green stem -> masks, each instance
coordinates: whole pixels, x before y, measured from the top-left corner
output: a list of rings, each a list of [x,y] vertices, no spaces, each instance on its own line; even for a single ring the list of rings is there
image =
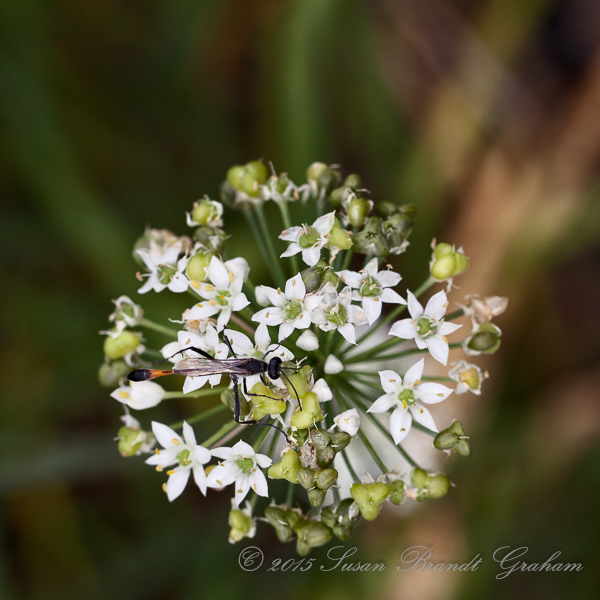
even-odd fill
[[[295,492],[295,485],[294,483],[288,482],[288,486],[286,495],[286,499],[285,503],[289,509],[292,507],[293,500]]]
[[[438,434],[438,433],[420,424],[413,420],[413,422],[412,427],[435,438]]]
[[[347,455],[346,449],[345,451],[344,449],[341,453],[346,466],[348,469],[354,482],[359,483],[360,483],[360,479],[357,475],[352,466]]]
[[[255,204],[253,208],[257,218],[259,226],[262,231],[263,239],[271,259],[267,263],[270,268],[274,273],[277,284],[283,289],[285,286],[285,276],[282,269],[280,260],[275,250],[266,218],[263,208],[261,204]]]
[[[372,356],[368,358],[369,362],[374,360],[381,361],[395,359],[421,353],[428,353],[428,348],[421,349],[415,348],[388,355],[383,355]],[[463,346],[464,341],[449,344],[449,349],[459,348]],[[345,364],[352,364],[355,362],[366,362],[362,359],[358,361],[355,361],[353,356],[351,359],[345,361]]]
[[[462,308],[446,315],[444,319],[446,321],[450,321],[460,317],[464,315],[465,314],[463,309]]]
[[[186,394],[182,392],[170,391],[165,392],[164,399],[181,398],[200,398],[217,394],[219,394],[227,389],[227,385],[222,387],[212,388],[189,393]]]
[[[172,338],[177,339],[177,331],[169,327],[161,325],[145,318],[142,318],[139,323],[140,326],[146,328],[151,329],[164,334]]]
[[[286,200],[281,202],[277,202],[281,213],[283,223],[285,229],[289,229],[292,226],[289,211],[288,204]],[[291,259],[291,264],[294,275],[300,272],[297,255],[294,255],[290,257]]]
[[[265,426],[263,430],[256,441],[253,446],[254,451],[257,452],[259,450],[267,436],[269,434],[270,428]]]
[[[357,340],[357,346],[362,343],[372,335],[380,328],[394,319],[406,309],[407,305],[398,305],[395,309],[390,312],[387,316],[380,320],[378,324],[368,330],[362,337]],[[414,293],[415,297],[419,297],[433,285],[437,281],[430,276]]]
[[[353,255],[353,251],[351,247],[350,249],[346,250],[344,255],[344,259],[340,270],[347,270],[350,264]]]
[[[250,209],[242,211],[247,221],[253,236],[258,246],[264,261],[269,266],[271,262],[270,254],[264,242],[264,236],[262,235],[258,226],[254,215]]]
[[[221,412],[227,408],[225,405],[221,404],[184,420],[190,425],[201,421]],[[182,427],[184,421],[179,421],[169,426],[173,429],[178,429]]]
[[[219,440],[236,427],[238,424],[232,419],[223,425],[215,434],[200,444],[205,447],[209,447]]]

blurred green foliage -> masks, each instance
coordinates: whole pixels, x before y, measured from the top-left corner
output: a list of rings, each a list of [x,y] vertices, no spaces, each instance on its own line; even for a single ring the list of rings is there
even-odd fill
[[[0,5],[0,217],[2,380],[0,407],[0,599],[143,599],[221,597],[349,598],[405,594],[394,561],[407,544],[428,544],[430,520],[453,532],[444,561],[484,554],[483,569],[449,585],[427,587],[430,598],[598,598],[600,463],[598,402],[600,349],[597,137],[592,126],[578,129],[577,108],[596,83],[599,15],[583,2],[399,2],[343,0],[174,0],[166,2],[4,0]],[[417,204],[419,213],[410,253],[397,261],[405,280],[421,280],[432,236],[459,244],[487,220],[508,232],[505,238],[481,240],[474,234],[466,251],[489,270],[470,280],[465,292],[509,293],[515,301],[503,322],[505,344],[471,428],[474,456],[447,465],[458,487],[441,502],[422,507],[410,522],[391,518],[356,540],[358,559],[388,564],[386,573],[290,572],[243,572],[236,563],[241,546],[227,545],[227,508],[217,493],[206,499],[190,488],[174,505],[167,505],[154,471],[118,456],[114,442],[121,410],[95,382],[110,299],[137,290],[131,247],[145,225],[184,231],[183,211],[205,192],[214,197],[228,166],[262,156],[298,180],[313,159],[343,165],[345,172],[358,171],[376,198]],[[510,173],[535,167],[553,148],[544,131],[563,129],[576,132],[577,164],[590,167],[564,178],[562,203],[517,192],[503,195],[499,213],[486,206],[486,196],[506,182],[474,192],[470,184],[492,167],[499,148],[507,153]],[[516,574],[498,582],[492,551],[505,546],[529,545],[531,559],[542,560],[559,549],[565,562],[581,561],[585,570],[575,574]],[[182,311],[185,300],[147,295],[144,307],[157,321]],[[246,253],[245,223],[228,213],[226,219],[232,255]],[[256,540],[270,559],[295,555],[264,530]],[[255,282],[268,277],[262,265],[252,263]],[[166,419],[179,413],[180,405],[161,408]],[[509,72],[513,86],[493,85]],[[504,225],[494,214],[519,216]],[[457,172],[452,161],[465,157]],[[326,549],[313,554],[323,562]],[[527,206],[520,218],[515,206]]]

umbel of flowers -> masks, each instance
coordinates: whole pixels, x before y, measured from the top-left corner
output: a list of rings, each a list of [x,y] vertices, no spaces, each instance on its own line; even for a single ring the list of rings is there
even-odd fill
[[[423,281],[416,287],[405,287],[400,272],[416,215],[415,206],[373,201],[356,173],[343,178],[338,169],[319,162],[309,166],[306,181],[298,184],[259,161],[230,168],[220,191],[220,201],[204,197],[185,215],[189,233],[181,236],[166,230],[146,229],[132,252],[138,266],[139,293],[173,293],[181,296],[181,312],[162,324],[150,319],[136,302],[125,296],[117,298],[104,343],[105,360],[100,369],[100,381],[126,409],[118,435],[118,449],[124,457],[138,456],[157,470],[167,499],[173,502],[192,481],[203,494],[222,493],[232,500],[229,541],[255,536],[258,520],[271,527],[281,542],[295,541],[301,556],[335,538],[348,542],[359,519],[375,520],[383,506],[443,497],[452,486],[447,475],[429,468],[402,447],[408,435],[429,435],[434,449],[467,457],[472,447],[461,422],[454,420],[439,431],[434,405],[467,391],[479,396],[486,372],[470,358],[495,353],[501,344],[501,329],[491,321],[506,310],[506,298],[471,295],[448,310],[453,280],[468,268],[469,260],[462,248],[434,241],[429,265],[423,265]],[[245,239],[246,256],[262,257],[273,280],[254,282],[245,256],[231,256],[227,246],[225,208],[242,212],[252,236]],[[191,409],[177,423],[165,424],[141,413],[173,398],[203,399],[207,407],[195,415]],[[238,375],[238,388],[226,372],[230,362],[254,359],[268,363],[277,357],[281,370]],[[154,380],[128,381],[127,376],[133,369],[158,369],[184,371],[167,379],[170,391]],[[148,329],[165,338],[162,346],[149,348],[142,333]],[[398,461],[383,460],[382,443],[395,447]],[[471,331],[453,321],[464,315],[471,317]],[[214,428],[214,434],[197,439],[208,423]],[[291,204],[298,219],[291,222]],[[427,374],[437,364],[436,377]]]

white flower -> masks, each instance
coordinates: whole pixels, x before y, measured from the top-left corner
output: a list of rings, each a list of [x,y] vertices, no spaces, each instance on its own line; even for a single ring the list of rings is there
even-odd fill
[[[306,351],[310,351],[315,350],[319,348],[319,344],[318,337],[312,331],[308,329],[301,334],[295,344],[301,349]]]
[[[273,174],[261,188],[261,195],[264,201],[272,200],[278,203],[298,201],[300,188],[284,174],[278,176]]]
[[[320,258],[321,248],[328,242],[330,233],[335,221],[335,211],[320,217],[314,222],[312,226],[304,225],[301,227],[295,226],[283,231],[279,237],[282,240],[291,242],[286,251],[281,256],[282,258],[292,256],[301,252],[303,260],[307,265],[312,266],[316,265]]]
[[[373,324],[380,316],[383,302],[402,304],[406,304],[405,300],[396,292],[389,288],[396,286],[402,280],[400,275],[390,270],[383,270],[378,272],[378,258],[373,258],[359,273],[346,270],[337,272],[343,283],[354,289],[353,296],[354,300],[362,299],[362,307],[367,316],[369,325]]]
[[[339,430],[347,433],[352,436],[356,435],[360,426],[360,419],[359,414],[356,408],[352,408],[352,409],[342,412],[334,418],[334,422]]]
[[[241,289],[249,271],[248,263],[242,258],[237,258],[223,263],[217,257],[213,257],[208,268],[208,278],[210,283],[193,282],[192,287],[205,301],[198,303],[187,312],[187,320],[204,320],[218,313],[217,326],[217,331],[221,331],[228,322],[233,312],[239,311],[248,306],[249,302]]]
[[[442,290],[429,298],[425,311],[412,292],[408,291],[408,309],[412,318],[398,321],[391,327],[389,334],[405,339],[415,339],[416,346],[420,349],[427,348],[433,358],[446,366],[449,353],[448,341],[445,336],[454,332],[462,326],[444,321],[443,317],[448,305],[446,293]]]
[[[324,366],[324,372],[327,374],[335,374],[339,373],[345,369],[341,361],[334,355],[329,355],[326,360]]]
[[[182,242],[179,241],[169,246],[161,253],[154,252],[148,249],[141,248],[136,251],[150,272],[140,276],[148,279],[138,291],[138,293],[143,294],[153,289],[158,293],[168,287],[170,291],[179,293],[184,292],[188,289],[189,281],[185,274],[188,258],[185,256],[178,260],[178,257],[182,249]]]
[[[278,344],[271,344],[271,340],[269,334],[267,325],[261,323],[257,328],[255,334],[255,344],[245,335],[239,332],[231,330],[225,330],[224,334],[228,337],[232,346],[234,353],[239,357],[257,358],[267,362],[275,356],[279,357],[283,361],[291,361],[294,357],[292,352]],[[246,377],[246,386],[249,391],[253,386],[261,381],[259,374]],[[280,378],[271,382],[277,387],[286,387]]]
[[[211,322],[210,318],[204,319],[189,319],[189,314],[191,309],[185,309],[180,320],[173,319],[169,319],[170,322],[179,324],[183,324],[184,329],[192,333],[201,334],[206,332],[208,326]]]
[[[325,379],[321,378],[316,381],[312,386],[309,391],[315,393],[319,402],[320,403],[330,401],[332,400],[333,396],[332,392],[330,388]]]
[[[213,325],[209,323],[205,335],[199,335],[186,331],[178,331],[178,340],[165,345],[161,350],[162,355],[170,360],[171,362],[176,363],[186,358],[202,358],[201,355],[191,350],[184,353],[178,353],[179,350],[192,346],[204,351],[219,360],[227,358],[229,350],[226,344],[221,342],[217,333]],[[199,389],[204,386],[207,382],[213,387],[221,382],[221,374],[198,376],[194,377],[186,376],[183,387],[183,392],[186,394]]]
[[[449,377],[458,383],[454,391],[459,395],[468,391],[476,395],[480,395],[483,381],[489,377],[487,371],[483,373],[480,367],[464,360],[451,363],[452,368],[448,372]]]
[[[271,465],[271,460],[268,456],[256,453],[250,445],[243,441],[238,441],[232,448],[224,447],[215,448],[211,452],[213,456],[223,459],[209,474],[207,478],[207,487],[222,488],[235,482],[235,502],[238,507],[251,487],[259,496],[268,497],[268,485],[264,474],[259,467],[266,468]]]
[[[149,381],[143,381],[139,382],[130,382],[129,386],[122,386],[116,389],[110,394],[113,398],[135,410],[141,410],[153,407],[159,404],[164,397],[165,392],[163,388],[155,382]]]
[[[306,294],[306,288],[301,276],[298,274],[286,282],[285,293],[266,286],[256,286],[257,299],[260,295],[261,300],[268,300],[272,306],[259,311],[252,317],[253,321],[271,326],[280,325],[278,341],[286,338],[296,329],[307,329],[311,324],[312,313],[321,301],[321,296],[314,294]]]
[[[390,408],[394,408],[390,420],[390,431],[396,444],[400,443],[409,433],[413,419],[417,422],[433,431],[438,431],[430,412],[420,402],[431,404],[441,402],[451,394],[452,390],[438,383],[428,382],[420,383],[424,366],[423,358],[408,369],[403,379],[395,371],[387,370],[379,372],[382,387],[385,393],[374,402],[367,412],[378,413],[387,412]]]
[[[312,320],[318,327],[324,331],[335,329],[351,344],[355,344],[355,331],[354,324],[361,325],[366,323],[367,319],[365,311],[359,307],[351,304],[352,296],[352,291],[350,287],[345,287],[338,295],[335,291],[327,293],[323,298],[321,306],[314,311],[312,316]]]
[[[192,472],[196,483],[203,494],[206,495],[207,485],[207,479],[203,465],[211,461],[211,454],[208,449],[196,443],[194,431],[188,423],[183,422],[183,439],[173,430],[166,425],[153,421],[152,430],[157,440],[163,448],[147,459],[146,464],[154,465],[160,471],[171,465],[178,465],[173,469],[166,472],[169,476],[165,489],[168,498],[171,502],[182,493],[189,479],[190,472]]]
[[[119,333],[127,327],[133,327],[138,326],[143,315],[142,307],[132,301],[128,296],[123,295],[112,302],[115,304],[115,310],[109,317],[109,322],[115,323],[117,333]]]

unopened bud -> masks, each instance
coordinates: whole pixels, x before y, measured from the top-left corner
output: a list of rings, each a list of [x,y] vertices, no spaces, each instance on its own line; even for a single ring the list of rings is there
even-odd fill
[[[118,336],[114,337],[109,335],[105,338],[104,345],[104,353],[109,360],[114,360],[122,358],[128,354],[133,353],[140,345],[140,337],[134,332],[127,330],[123,330]]]
[[[342,250],[347,250],[351,248],[353,244],[352,238],[349,232],[344,229],[337,218],[336,219],[329,235],[328,246],[341,249]]]
[[[285,479],[292,483],[298,483],[298,470],[301,466],[300,458],[298,457],[297,453],[291,450],[284,453],[282,459],[277,463],[270,466],[267,472],[268,476],[273,479]]]
[[[311,351],[319,349],[319,344],[318,337],[309,328],[301,334],[295,344],[301,349],[307,351]]]
[[[489,354],[495,353],[499,348],[501,344],[501,329],[491,323],[483,323],[465,340],[464,349],[468,355],[478,355],[482,353]]]
[[[294,527],[294,531],[297,537],[297,551],[300,556],[305,556],[309,553],[311,549],[324,545],[332,538],[332,532],[324,523],[317,521],[311,521],[307,519],[299,519]]]
[[[253,537],[256,529],[254,519],[244,511],[237,509],[230,510],[228,522],[231,528],[229,536],[229,542],[234,543],[240,541],[245,537]]]
[[[338,184],[339,180],[339,176],[338,172],[327,165],[319,162],[314,162],[308,167],[306,175],[309,182],[320,193],[322,190],[325,194],[329,194]]]
[[[352,226],[359,229],[363,224],[371,208],[371,203],[363,197],[355,197],[347,204],[347,212],[349,220]]]
[[[195,203],[191,215],[192,221],[197,224],[204,225],[209,225],[220,222],[223,212],[223,207],[221,203],[205,198]]]
[[[381,482],[374,482],[370,483],[357,483],[353,484],[350,491],[353,498],[358,505],[362,515],[367,521],[371,521],[375,519],[379,513],[380,505],[385,501],[389,494],[390,490],[389,486],[385,483]]]
[[[119,385],[120,379],[126,376],[131,371],[131,367],[121,360],[113,361],[109,363],[103,363],[99,369],[98,376],[99,382],[102,387],[113,388]]]
[[[140,429],[127,426],[124,426],[119,429],[118,436],[118,450],[123,457],[131,457],[139,454],[142,447],[147,440],[148,435],[153,435],[145,432]]]
[[[222,229],[206,226],[199,226],[194,232],[194,237],[200,244],[200,245],[208,250],[219,253],[223,250],[227,237],[226,233]]]
[[[207,270],[213,257],[217,256],[216,253],[211,251],[212,252],[199,252],[189,259],[187,266],[186,272],[191,281],[203,282],[208,278],[208,274]]]

